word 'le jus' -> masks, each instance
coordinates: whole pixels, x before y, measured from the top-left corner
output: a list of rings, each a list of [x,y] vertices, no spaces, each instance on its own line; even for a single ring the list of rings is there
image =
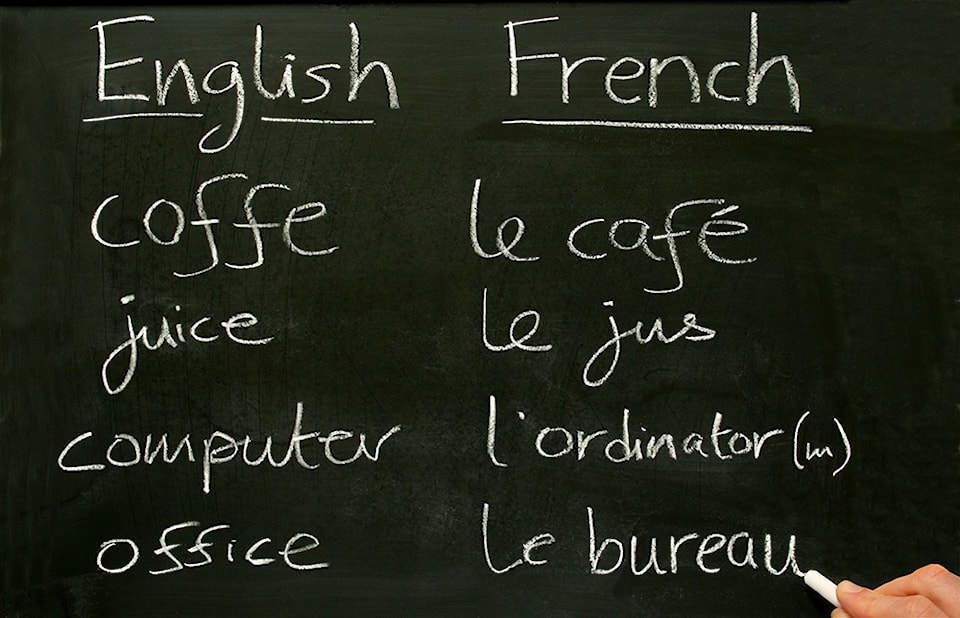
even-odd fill
[[[715,330],[698,323],[696,314],[687,312],[682,319],[682,325],[665,321],[660,316],[648,323],[637,319],[630,328],[621,331],[619,323],[613,315],[608,316],[610,335],[593,353],[584,365],[581,377],[584,384],[589,387],[601,387],[613,374],[620,360],[623,343],[633,341],[640,346],[654,342],[666,345],[679,341],[700,342],[712,340],[716,334]],[[488,330],[488,290],[483,288],[481,335],[485,346],[489,351],[500,352],[515,349],[531,352],[547,352],[554,346],[548,343],[531,344],[525,343],[537,334],[540,324],[540,313],[535,310],[522,311],[513,318],[508,329],[509,344],[492,343]],[[519,326],[529,318],[533,319],[525,331]],[[613,300],[604,301],[603,306],[613,308]]]

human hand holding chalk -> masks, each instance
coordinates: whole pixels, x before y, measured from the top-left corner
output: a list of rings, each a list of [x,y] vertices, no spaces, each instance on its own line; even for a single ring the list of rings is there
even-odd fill
[[[960,617],[960,578],[940,565],[927,565],[906,576],[895,579],[872,590],[860,587],[846,580],[837,585],[814,569],[803,575],[805,583],[837,607],[831,614],[831,618],[869,618]]]

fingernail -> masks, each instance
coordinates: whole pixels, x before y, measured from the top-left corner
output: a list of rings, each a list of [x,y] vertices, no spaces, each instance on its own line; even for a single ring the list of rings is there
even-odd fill
[[[865,589],[859,586],[848,580],[844,580],[838,584],[838,589],[842,589],[843,592],[847,594],[857,594],[863,592]]]

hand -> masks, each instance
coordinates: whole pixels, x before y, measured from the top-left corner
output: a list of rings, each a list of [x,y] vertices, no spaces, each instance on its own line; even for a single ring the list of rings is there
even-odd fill
[[[872,590],[860,587],[846,580],[838,584],[837,595],[842,607],[831,612],[831,618],[887,618],[942,617],[955,618],[960,617],[960,578],[940,565],[931,564],[923,567],[908,575],[895,579]]]

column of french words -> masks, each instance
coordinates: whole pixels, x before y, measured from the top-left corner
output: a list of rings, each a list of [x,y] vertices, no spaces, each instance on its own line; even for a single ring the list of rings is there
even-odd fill
[[[589,216],[556,235],[550,248],[536,247],[523,213],[502,216],[514,206],[484,200],[489,181],[475,178],[469,212],[469,241],[477,260],[515,262],[514,272],[538,261],[545,250],[571,264],[589,262],[602,269],[608,256],[632,254],[643,268],[630,271],[630,293],[668,296],[698,282],[688,279],[685,267],[692,260],[709,261],[718,278],[762,260],[762,256],[744,254],[737,241],[750,235],[750,206],[724,195],[692,195],[677,203],[645,205],[640,182],[632,210],[621,217]],[[507,408],[493,388],[483,406],[487,413],[485,443],[488,465],[515,471],[531,461],[595,462],[640,468],[653,462],[682,465],[694,462],[705,468],[779,457],[801,471],[811,467],[837,476],[849,462],[853,450],[842,423],[833,417],[835,439],[830,445],[804,440],[814,411],[798,410],[792,423],[748,428],[736,426],[736,411],[706,409],[697,427],[710,427],[709,432],[685,427],[657,428],[657,418],[644,418],[623,406],[615,428],[540,423],[528,404]],[[588,504],[579,505],[583,533],[576,539],[559,538],[552,530],[532,530],[517,537],[518,522],[505,521],[496,504],[484,501],[479,516],[485,564],[496,575],[523,568],[548,568],[561,543],[573,548],[562,555],[577,555],[584,572],[593,575],[667,575],[687,571],[711,574],[733,569],[759,570],[774,576],[803,574],[797,558],[803,547],[796,534],[778,536],[756,530],[727,531],[682,529],[667,535],[620,534],[605,524],[603,511]],[[552,355],[564,346],[585,351],[577,369],[581,389],[615,389],[619,370],[643,364],[643,350],[655,346],[723,346],[724,333],[711,325],[711,316],[690,310],[671,315],[622,315],[613,294],[587,300],[604,308],[607,319],[592,332],[548,336],[550,316],[539,307],[513,306],[507,292],[495,301],[487,286],[477,291],[484,353],[494,355]],[[665,107],[657,82],[668,66],[689,77],[690,104],[701,103],[701,79],[694,60],[683,54],[645,62],[629,56],[613,59],[598,54],[573,59],[554,47],[525,45],[524,32],[536,28],[541,37],[561,20],[557,15],[505,24],[510,97],[524,97],[524,72],[529,65],[541,71],[552,62],[560,101],[571,104],[572,74],[585,63],[606,63],[604,90],[610,101],[622,105],[646,104],[650,108]],[[800,87],[789,55],[760,59],[759,15],[749,14],[745,62],[733,60],[713,65],[707,74],[706,90],[713,98],[748,108],[756,103],[765,79],[772,89],[771,69],[781,68],[786,91],[787,113],[800,113]],[[502,125],[536,125],[547,131],[557,127],[669,131],[734,131],[810,133],[811,127],[793,124],[637,122],[590,117],[571,120],[528,118],[502,120]],[[740,70],[746,78],[745,96],[734,96],[717,91],[717,79],[721,72]],[[520,424],[533,429],[522,434],[533,438],[507,449],[497,438]],[[577,212],[589,212],[589,204],[557,204]],[[646,85],[647,95],[632,89],[640,85]],[[644,135],[633,133],[639,144]]]

